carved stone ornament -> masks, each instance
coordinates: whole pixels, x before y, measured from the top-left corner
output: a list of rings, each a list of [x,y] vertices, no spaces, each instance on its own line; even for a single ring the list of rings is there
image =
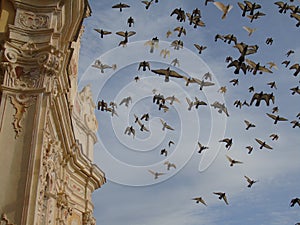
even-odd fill
[[[46,225],[47,224],[51,224],[54,220],[54,212],[55,204],[56,200],[55,200],[57,193],[57,182],[61,181],[60,172],[62,157],[62,152],[61,145],[60,141],[54,139],[53,134],[51,135],[48,123],[47,122],[46,128],[44,134],[44,140],[42,152],[42,161],[40,173],[39,178],[39,184],[38,207],[38,214],[41,221],[47,221]]]
[[[56,50],[53,48],[51,48],[50,52],[41,52],[41,53],[37,55],[38,64],[42,67],[42,71],[41,72],[47,76],[54,76],[58,74],[61,64],[62,57],[62,53],[60,51]]]
[[[49,28],[50,24],[50,19],[48,15],[40,14],[36,14],[32,12],[28,12],[24,11],[24,12],[19,13],[17,19],[18,23],[23,27],[29,29],[35,29],[33,30],[41,29],[45,29]]]
[[[9,219],[8,219],[6,214],[4,212],[1,216],[0,221],[0,225],[15,225],[12,223],[10,223]]]
[[[47,77],[57,76],[61,67],[62,53],[50,45],[38,48],[35,43],[29,42],[19,46],[10,42],[6,42],[4,46],[5,47],[4,54],[4,58],[6,62],[2,62],[1,64],[3,68],[5,76],[5,81],[4,85],[11,87],[18,88],[40,88],[44,85],[47,85],[43,82],[46,76]]]
[[[70,206],[69,197],[65,192],[59,192],[57,195],[57,206],[58,210],[59,210],[57,219],[61,225],[66,225],[67,223],[68,217],[72,215],[73,211],[73,208]]]
[[[22,94],[18,94],[14,96],[10,96],[11,103],[14,107],[16,111],[14,115],[13,114],[14,119],[13,124],[12,122],[16,134],[16,138],[18,137],[23,128],[22,125],[22,121],[24,114],[28,108],[32,105],[33,105],[37,98],[37,96],[31,95]]]
[[[84,212],[83,215],[83,219],[82,224],[85,225],[96,225],[96,221],[94,217],[93,216],[91,211],[86,211],[88,212]]]
[[[79,92],[79,97],[83,107],[84,113],[83,111],[85,125],[91,130],[94,132],[96,132],[98,128],[98,123],[95,114],[95,108],[96,106],[92,98],[92,94],[89,84],[87,87],[86,85],[80,93]]]
[[[5,62],[1,64],[4,71],[4,85],[8,86],[9,87],[19,88],[28,89],[37,88],[41,86],[41,82],[39,74],[39,71],[36,69],[32,69],[26,73],[23,68],[7,62]]]

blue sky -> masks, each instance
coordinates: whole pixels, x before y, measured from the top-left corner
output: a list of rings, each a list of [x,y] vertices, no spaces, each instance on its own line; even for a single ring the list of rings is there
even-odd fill
[[[299,128],[292,128],[291,122],[300,111],[300,103],[299,94],[292,95],[289,89],[299,85],[299,76],[295,77],[289,67],[300,60],[299,27],[296,27],[296,20],[289,17],[289,12],[281,15],[273,1],[266,0],[256,1],[263,7],[258,10],[266,15],[250,23],[250,19],[242,16],[242,12],[235,1],[222,1],[225,5],[231,3],[233,7],[224,20],[220,19],[223,13],[213,4],[204,5],[204,1],[186,0],[160,0],[147,10],[141,1],[128,0],[123,2],[131,6],[121,12],[111,6],[120,2],[89,0],[93,15],[84,20],[85,30],[82,37],[79,65],[79,89],[89,84],[92,89],[94,101],[104,100],[108,102],[113,101],[119,104],[123,98],[129,96],[133,99],[128,108],[120,104],[116,110],[119,115],[113,117],[107,112],[95,111],[99,125],[97,134],[98,142],[95,146],[95,163],[106,173],[107,183],[93,194],[97,224],[118,225],[122,224],[139,225],[162,224],[185,225],[204,224],[208,225],[221,224],[294,224],[300,221],[300,207],[289,207],[290,200],[295,197],[300,197]],[[227,68],[226,57],[231,56],[237,60],[239,53],[233,45],[213,40],[216,34],[234,34],[240,42],[259,46],[257,53],[245,57],[268,67],[267,62],[276,62],[278,69],[272,69],[273,73],[254,74],[233,74],[234,68]],[[199,86],[195,84],[186,85],[183,79],[170,78],[170,82],[164,82],[164,78],[149,71],[137,71],[139,61],[150,61],[150,69],[164,69],[168,67],[185,76],[201,79],[205,73],[210,72],[215,85],[199,91]],[[256,92],[274,93],[276,104],[255,106],[236,108],[233,104],[235,100],[250,101],[253,94],[248,92],[249,86],[254,86]],[[175,15],[169,16],[175,8],[181,8],[190,14],[197,6],[201,10],[202,19],[206,26],[194,28],[187,22],[178,22]],[[186,96],[193,100],[195,96],[211,105],[215,100],[227,105],[229,117],[209,106],[201,106],[197,109],[187,110]],[[181,101],[171,106],[168,102],[169,111],[165,113],[159,110],[157,105],[152,103],[154,88],[166,97],[174,95]],[[149,133],[141,132],[134,122],[134,115],[140,116],[147,111],[150,115],[150,120],[144,124],[150,129]],[[278,115],[285,117],[290,121],[275,124],[266,114],[271,112],[276,105],[279,109]],[[114,33],[127,30],[136,32],[130,39],[126,47],[117,46],[124,38]],[[98,69],[91,66],[97,59],[108,65],[117,64],[116,70],[108,69],[101,73]],[[187,36],[177,37],[176,31],[167,39],[166,32],[178,26],[183,26],[186,30]],[[150,47],[143,44],[154,37],[159,37],[158,47],[150,54]],[[255,138],[263,140],[273,147],[272,151],[264,149],[260,150]],[[179,39],[184,42],[184,49],[176,50],[169,46],[171,42]],[[225,205],[213,192],[225,192],[230,205]],[[125,128],[131,125],[136,129],[136,138],[124,134]],[[224,138],[233,138],[233,144],[230,150],[225,149],[225,144],[218,141]],[[113,32],[102,39],[94,28],[104,29]],[[244,174],[259,181],[248,189]],[[244,163],[230,167],[226,155]],[[162,131],[161,118],[176,130]],[[203,197],[208,206],[197,204],[191,199],[199,196]],[[210,148],[199,155],[197,141]],[[254,123],[256,127],[245,130],[244,119]],[[156,180],[148,170],[166,173]],[[257,29],[251,36],[241,27],[247,26]],[[208,47],[199,55],[194,43]],[[171,55],[163,58],[160,54],[161,49],[168,49]],[[166,169],[165,161],[176,163],[176,168]],[[133,27],[128,27],[127,20],[131,15],[135,20]],[[169,64],[177,57],[181,65],[175,67]],[[273,133],[279,134],[279,138],[276,142],[268,136]],[[165,147],[168,151],[168,157],[162,156],[159,151]],[[221,86],[227,86],[227,91],[224,95],[218,91]],[[272,45],[265,44],[267,37],[272,37],[274,41]],[[271,88],[266,83],[276,81],[277,89]],[[228,81],[239,78],[239,84],[234,86]],[[247,154],[247,145],[252,145],[254,149],[251,154]],[[291,60],[288,69],[281,64],[285,60]],[[286,53],[291,49],[296,52],[287,58]],[[169,140],[175,141],[175,145],[168,147]],[[134,81],[135,76],[141,77],[138,82]],[[299,1],[295,0],[293,4],[300,5]]]

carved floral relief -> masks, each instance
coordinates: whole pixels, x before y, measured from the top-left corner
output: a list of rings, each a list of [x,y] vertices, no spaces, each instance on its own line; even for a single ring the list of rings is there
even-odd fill
[[[37,29],[44,29],[49,28],[50,23],[50,19],[48,15],[40,14],[36,14],[32,12],[20,12],[17,19],[18,22],[22,27],[36,30]]]

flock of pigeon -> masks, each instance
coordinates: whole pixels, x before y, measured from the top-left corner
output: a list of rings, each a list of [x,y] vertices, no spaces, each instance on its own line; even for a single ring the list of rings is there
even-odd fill
[[[275,62],[269,62],[265,65],[259,62],[255,62],[249,59],[248,56],[258,53],[259,45],[252,45],[239,41],[237,37],[233,34],[216,34],[214,38],[215,42],[221,41],[232,46],[237,50],[238,57],[228,56],[225,60],[228,69],[234,68],[233,73],[238,74],[242,73],[247,74],[251,73],[253,75],[267,73],[273,73],[272,69],[279,69]],[[300,128],[300,112],[291,120],[278,114],[279,110],[278,106],[275,106],[275,94],[272,92],[268,93],[261,91],[256,92],[254,87],[250,86],[248,90],[253,96],[247,101],[236,100],[234,104],[237,108],[248,107],[259,107],[261,103],[267,106],[273,105],[271,112],[266,112],[266,118],[272,119],[274,124],[288,121],[292,124],[290,128]],[[203,75],[202,79],[186,76],[177,72],[171,66],[175,67],[180,65],[180,59],[175,58],[167,68],[151,69],[150,62],[141,60],[137,69],[150,72],[154,75],[164,76],[164,82],[168,82],[171,79],[181,80],[186,86],[193,85],[198,85],[200,90],[216,84],[212,80],[212,75],[208,72]],[[176,8],[170,11],[170,16],[175,18],[180,25],[166,32],[166,38],[169,38],[174,32],[179,39],[172,41],[170,47],[179,50],[183,48],[184,43],[181,37],[187,34],[184,25],[187,19],[188,24],[195,28],[200,27],[205,27],[205,23],[202,18],[200,9],[196,8],[191,12],[185,12],[185,10],[180,8]],[[251,23],[267,14],[261,11],[262,5],[258,3],[248,1],[238,2],[237,6],[240,10],[241,16],[249,19]],[[175,95],[171,96],[165,96],[153,88],[153,102],[163,113],[167,113],[174,104],[183,104],[181,99],[178,99]],[[118,103],[111,101],[107,101],[103,99],[98,101],[97,109],[101,111],[107,111],[113,116],[118,116],[117,108],[124,104],[127,108],[132,101],[131,96],[127,96]],[[131,125],[124,129],[124,134],[135,137],[137,128],[142,132],[151,132],[145,121],[149,121],[150,114],[146,113],[140,116],[134,115],[133,124],[137,124],[137,126]],[[290,0],[289,2],[279,1],[275,3],[281,14],[288,14],[293,19],[297,21],[296,26],[300,27],[300,8]],[[203,1],[205,7],[209,4],[213,4],[222,12],[221,19],[224,20],[233,7],[231,4],[225,5],[223,3],[212,0]],[[299,63],[295,62],[289,65],[291,62],[288,57],[295,52],[291,49],[286,52],[287,59],[280,63],[289,70],[294,71],[292,75],[297,77],[300,71],[300,67]],[[208,103],[197,98],[193,99],[186,98],[186,107],[188,111],[202,107],[208,106]],[[130,37],[137,33],[134,31],[119,31],[115,33],[124,39],[119,42],[119,46],[126,47]],[[117,64],[108,65],[96,59],[93,66],[104,74],[106,69],[117,69]],[[159,37],[154,37],[144,43],[145,47],[150,49],[151,54],[159,47]],[[223,113],[229,118],[229,113],[225,104],[217,101],[209,106],[217,109],[219,113]],[[259,149],[265,148],[270,150],[274,149],[268,141],[255,138]],[[227,137],[218,141],[226,144],[225,147],[229,151],[233,144],[233,139]],[[219,199],[224,201],[228,206],[229,202],[226,193],[222,192],[213,192]],[[159,4],[159,0],[141,1],[145,6],[145,10],[149,10],[152,5]],[[162,130],[168,130],[173,131],[174,129],[168,122],[161,119]],[[124,3],[119,3],[112,6],[113,9],[119,9],[121,12],[130,6]],[[226,155],[230,167],[243,162]],[[196,43],[194,45],[198,54],[202,54],[207,47]],[[93,29],[100,34],[100,38],[113,33],[103,29]],[[248,189],[258,181],[245,175]],[[291,95],[300,95],[300,90],[299,86],[290,87]],[[246,130],[253,129],[257,126],[248,120],[244,120]],[[198,153],[201,154],[204,150],[208,150],[210,146],[205,146],[198,142]],[[166,160],[164,163],[168,171],[172,168],[176,169],[176,165]],[[161,49],[160,56],[165,58],[170,55],[169,49]],[[247,31],[249,36],[253,35],[256,29],[245,26],[242,28]],[[156,179],[166,173],[148,170]],[[291,208],[297,204],[300,206],[300,198],[293,198],[290,203]],[[132,27],[135,22],[134,17],[130,16],[127,21],[128,27]],[[199,203],[207,205],[203,197],[196,197],[192,199]],[[277,90],[276,80],[266,84],[272,89]],[[279,134],[273,133],[269,136],[272,142],[278,140]],[[273,41],[272,37],[268,37],[265,41],[265,45],[272,45]],[[224,95],[227,90],[227,86],[223,86],[217,91]],[[239,79],[237,78],[229,81],[234,86],[239,85]],[[169,151],[165,148],[159,153],[163,156],[167,156]],[[245,147],[250,155],[254,147],[250,145]],[[137,82],[141,79],[137,76],[133,78]],[[171,141],[168,144],[169,148],[175,142]]]

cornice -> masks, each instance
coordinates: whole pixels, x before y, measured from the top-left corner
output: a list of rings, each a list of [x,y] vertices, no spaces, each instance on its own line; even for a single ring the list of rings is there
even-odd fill
[[[82,152],[80,145],[76,142],[73,146],[71,156],[69,161],[71,166],[78,172],[83,174],[86,179],[88,179],[89,183],[92,184],[93,191],[101,187],[106,181],[105,175],[103,171],[95,164],[92,163]]]
[[[9,39],[14,40],[16,43],[23,44],[29,41],[30,42],[34,43],[37,45],[41,45],[46,43],[49,44],[51,40],[52,36],[54,32],[54,28],[33,29],[26,29],[23,27],[18,26],[10,24],[8,26],[10,32],[9,37]],[[20,36],[17,36],[18,34],[23,36],[20,40]],[[29,38],[25,39],[24,39],[24,36]]]
[[[15,9],[20,8],[30,11],[38,13],[44,13],[60,10],[65,0],[55,0],[57,1],[51,0],[41,0],[43,1],[37,0],[10,0],[12,3]]]
[[[56,126],[59,127],[58,133],[61,137],[62,143],[65,147],[63,148],[67,150],[65,157],[65,164],[71,163],[70,166],[72,166],[75,171],[80,171],[84,177],[88,177],[93,185],[94,190],[102,186],[106,182],[104,173],[94,164],[92,162],[82,151],[82,148],[78,142],[76,142],[72,126],[71,125],[71,115],[69,110],[67,106],[66,99],[64,95],[59,95],[55,100],[53,111],[55,116],[55,121],[58,125]]]
[[[21,87],[22,93],[22,94],[26,95],[27,94],[36,94],[45,93],[45,88],[29,89],[26,88],[22,89]],[[2,85],[0,87],[0,91],[4,91],[12,93],[20,93],[20,89],[17,89]]]

